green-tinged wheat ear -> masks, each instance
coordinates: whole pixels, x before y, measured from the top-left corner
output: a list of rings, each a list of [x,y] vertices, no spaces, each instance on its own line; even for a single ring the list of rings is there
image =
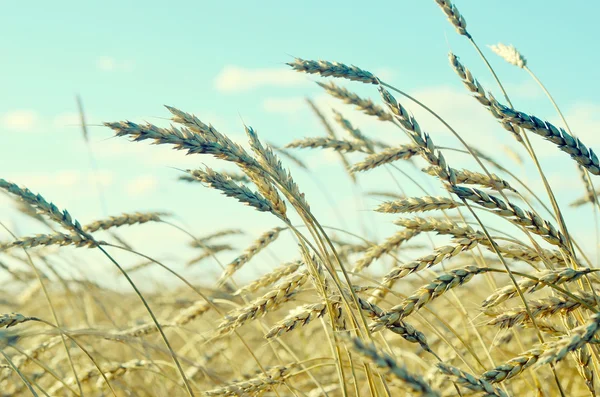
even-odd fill
[[[586,323],[574,329],[572,329],[570,335],[566,336],[555,342],[549,343],[545,348],[536,365],[538,366],[555,362],[562,360],[568,353],[576,351],[590,342],[593,339],[600,328],[600,313],[594,313]]]
[[[495,387],[489,382],[482,378],[477,378],[474,376],[453,366],[443,363],[436,363],[437,366],[444,375],[451,377],[453,381],[463,386],[476,392],[480,392],[485,393],[485,396],[492,397],[494,396],[499,397],[509,397],[506,393],[500,389]]]
[[[280,189],[289,201],[293,204],[299,203],[304,211],[308,211],[310,207],[305,197],[292,177],[291,173],[284,167],[280,159],[269,145],[263,145],[260,141],[255,131],[250,127],[246,127],[246,132],[249,138],[250,144],[254,153],[255,153],[259,163],[263,166],[266,171],[270,173],[276,182],[280,185]]]
[[[399,304],[387,310],[385,314],[376,319],[375,324],[371,324],[371,329],[379,329],[395,323],[401,320],[415,312],[433,300],[437,298],[451,289],[462,285],[466,283],[476,275],[490,271],[490,269],[470,265],[464,268],[456,269],[438,276],[428,284],[420,288],[413,294],[405,299]]]
[[[600,161],[592,149],[588,149],[578,138],[572,136],[562,128],[558,128],[549,122],[540,119],[536,117],[511,108],[500,103],[491,96],[492,105],[500,116],[505,120],[510,122],[516,126],[523,128],[543,137],[556,145],[562,151],[568,154],[578,163],[594,175],[600,175]]]
[[[218,285],[221,285],[253,257],[278,238],[281,231],[286,229],[279,227],[277,227],[264,233],[256,240],[239,256],[233,261],[227,265],[223,273],[219,278]]]
[[[525,279],[518,282],[518,286],[522,293],[532,293],[548,285],[557,285],[570,282],[574,282],[593,270],[585,268],[577,270],[570,268],[562,268],[564,269],[550,270],[542,272],[534,279]],[[482,306],[487,307],[495,306],[517,295],[518,293],[514,285],[509,285],[498,290],[483,301]]]
[[[207,166],[205,170],[187,170],[189,174],[200,181],[205,183],[209,186],[220,191],[227,196],[232,197],[243,203],[248,205],[262,212],[269,212],[284,220],[286,220],[273,205],[270,201],[257,192],[253,192],[244,185],[239,185],[230,179],[216,172]]]
[[[94,240],[87,232],[85,232],[78,221],[73,219],[69,213],[65,210],[60,210],[52,203],[47,201],[44,197],[39,194],[35,194],[26,188],[22,188],[15,184],[0,178],[0,188],[18,197],[34,208],[40,213],[45,215],[65,228],[76,234],[79,234],[87,239]]]
[[[452,186],[456,184],[456,177],[453,169],[449,167],[443,155],[436,147],[431,137],[426,133],[422,131],[420,126],[415,118],[409,114],[407,110],[397,101],[389,91],[380,86],[379,88],[382,98],[394,116],[395,120],[407,131],[409,136],[417,147],[421,149],[419,152],[424,159],[429,162],[432,166],[436,166],[438,171],[437,176],[442,180]]]
[[[396,281],[409,275],[422,270],[433,266],[448,258],[456,256],[465,251],[471,250],[478,245],[478,240],[468,238],[456,238],[453,245],[447,245],[436,248],[434,252],[407,263],[392,268],[384,277],[380,287],[375,290],[372,295],[371,301],[376,302],[384,298],[390,289],[392,288]],[[375,328],[382,329],[383,325]]]
[[[536,348],[527,351],[501,365],[483,373],[480,378],[481,379],[491,383],[498,383],[512,378],[520,374],[528,368],[537,363],[544,350],[541,348]]]
[[[379,79],[369,72],[353,65],[349,66],[342,63],[325,61],[321,60],[316,61],[312,60],[306,60],[299,58],[295,58],[293,61],[286,64],[296,71],[311,74],[318,74],[323,77],[333,77],[346,79],[371,84],[379,84]]]
[[[151,140],[155,144],[164,144],[173,145],[176,150],[185,150],[189,154],[209,154],[221,159],[233,162],[243,167],[258,167],[256,161],[239,145],[233,142],[211,126],[196,127],[192,128],[184,127],[178,128],[174,126],[167,128],[163,128],[150,124],[138,124],[129,121],[109,122],[103,124],[114,131],[116,136],[128,136],[135,141]],[[167,108],[173,113],[174,108]]]
[[[468,69],[460,63],[457,56],[450,52],[449,57],[450,63],[453,68],[462,81],[465,86],[483,106],[487,108],[492,114],[499,121],[503,128],[510,132],[517,141],[521,142],[523,141],[518,127],[516,127],[509,121],[500,116],[492,104],[490,97],[488,97],[484,88],[473,76],[469,69]]]
[[[516,225],[522,226],[531,232],[538,235],[551,244],[564,248],[569,252],[567,241],[564,235],[560,232],[549,222],[541,218],[532,212],[524,210],[514,204],[509,202],[505,202],[501,199],[477,189],[458,186],[454,186],[449,189],[455,194],[462,199],[466,199],[489,209],[496,214],[506,218]]]
[[[454,26],[457,32],[461,35],[471,38],[471,36],[466,29],[467,25],[465,20],[456,7],[450,0],[435,0],[447,17],[449,22]]]
[[[78,235],[72,234],[55,233],[53,234],[42,234],[29,237],[22,237],[10,242],[4,243],[0,243],[0,251],[4,251],[14,247],[27,248],[31,248],[39,246],[48,246],[53,245],[66,246],[71,245],[77,247],[84,247],[93,248],[105,243],[101,241],[89,240]]]
[[[0,328],[7,328],[15,326],[26,322],[33,321],[41,321],[39,318],[31,316],[25,316],[21,314],[17,313],[9,313],[0,315]]]
[[[375,345],[366,343],[361,338],[351,338],[349,341],[353,349],[360,355],[367,359],[377,367],[399,380],[415,395],[431,397],[440,396],[439,392],[435,391],[421,376],[410,373],[404,366],[399,365],[393,358],[384,352],[376,348]]]
[[[569,296],[564,295],[560,296],[552,296],[541,300],[528,302],[529,310],[534,318],[544,318],[558,313],[565,314],[569,313],[581,307],[585,307],[584,304],[592,307],[596,307],[596,300],[594,295],[590,293],[581,291],[577,291],[572,294],[579,300],[576,300]],[[506,311],[498,315],[487,323],[489,325],[495,325],[501,328],[508,328],[531,321],[529,314],[525,308],[519,308]]]

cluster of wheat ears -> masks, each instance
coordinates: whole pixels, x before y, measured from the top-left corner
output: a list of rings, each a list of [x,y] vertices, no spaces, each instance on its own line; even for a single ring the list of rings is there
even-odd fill
[[[104,123],[118,136],[170,146],[193,155],[207,154],[238,167],[239,173],[221,172],[207,167],[187,170],[181,180],[200,183],[272,217],[273,225],[227,264],[218,259],[235,248],[223,241],[241,230],[214,230],[202,237],[190,236],[190,244],[198,253],[187,265],[211,260],[223,270],[213,288],[199,287],[162,262],[136,252],[109,232],[116,227],[154,222],[169,223],[166,213],[129,213],[81,225],[70,213],[26,188],[0,178],[0,188],[18,200],[21,210],[45,223],[53,232],[14,238],[0,243],[0,253],[17,266],[0,263],[10,277],[11,293],[2,294],[1,328],[0,395],[227,396],[470,396],[596,396],[596,375],[600,365],[600,322],[597,269],[570,232],[534,151],[534,145],[551,145],[572,157],[563,161],[580,169],[583,198],[571,205],[600,208],[592,182],[600,172],[599,158],[577,138],[556,106],[563,128],[517,110],[468,30],[465,20],[450,0],[435,0],[459,34],[470,41],[497,81],[498,99],[483,87],[456,55],[449,53],[450,64],[471,95],[507,130],[506,139],[514,139],[536,169],[546,192],[535,192],[508,169],[461,138],[460,132],[422,103],[362,68],[335,62],[295,59],[288,64],[294,71],[333,78],[319,85],[330,95],[381,121],[397,127],[399,146],[368,138],[339,112],[332,114],[346,137],[341,138],[313,102],[308,102],[323,124],[328,135],[301,139],[279,149],[262,142],[253,128],[246,126],[250,151],[193,115],[169,106],[173,124],[168,128],[125,121]],[[413,179],[424,195],[409,198],[392,190],[380,193],[389,197],[374,211],[389,214],[398,231],[379,242],[323,226],[280,156],[297,168],[306,167],[289,148],[314,148],[335,150],[352,178],[381,166],[400,173],[419,162],[426,179],[439,180],[439,195],[433,196]],[[115,291],[85,280],[66,277],[54,268],[50,245],[83,247],[100,251],[124,276],[134,292]],[[235,282],[236,273],[286,233],[297,244],[297,260],[279,266],[243,286]],[[180,279],[183,288],[142,294],[129,274],[142,271],[151,264]],[[438,147],[412,114],[408,106],[421,107],[440,121],[459,142],[455,148]],[[503,59],[529,73],[554,104],[549,93],[530,70],[525,59],[514,47],[499,44],[490,48]],[[343,79],[370,85],[379,91],[381,105],[334,83]],[[130,251],[145,258],[139,265],[124,268],[110,253],[118,249]],[[476,161],[477,170],[462,169],[446,161],[445,150]],[[447,240],[443,246],[433,242],[434,233]],[[136,316],[147,321],[134,323],[127,320]],[[383,277],[374,273],[374,268],[385,269]],[[354,165],[348,158],[363,155]]]

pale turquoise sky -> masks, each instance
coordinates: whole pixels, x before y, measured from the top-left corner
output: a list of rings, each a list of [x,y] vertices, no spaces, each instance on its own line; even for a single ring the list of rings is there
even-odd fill
[[[457,35],[433,0],[386,2],[300,2],[108,1],[98,2],[58,1],[2,2],[3,17],[0,26],[0,88],[0,132],[3,144],[0,159],[0,176],[39,191],[84,222],[104,216],[95,185],[101,181],[109,214],[156,209],[173,211],[198,235],[219,227],[243,227],[256,234],[278,224],[273,218],[253,211],[202,187],[178,183],[176,168],[195,167],[204,164],[225,168],[205,156],[186,157],[167,148],[112,138],[111,131],[98,125],[102,122],[127,119],[167,125],[165,103],[195,114],[221,131],[244,141],[242,121],[252,126],[263,139],[280,145],[300,137],[324,135],[324,131],[303,103],[303,96],[313,97],[328,115],[333,105],[368,135],[403,144],[406,138],[389,127],[354,112],[351,108],[325,97],[315,82],[319,78],[295,73],[284,65],[294,56],[356,64],[426,101],[483,150],[497,155],[507,165],[511,160],[498,150],[500,141],[513,145],[510,139],[468,94],[447,63],[447,52],[451,48],[487,88],[497,92],[484,66],[464,37]],[[600,81],[596,77],[600,56],[598,50],[600,3],[589,1],[563,3],[537,0],[490,2],[463,0],[455,3],[467,20],[468,29],[489,57],[519,108],[556,122],[554,110],[525,73],[496,57],[486,46],[500,42],[515,45],[558,100],[579,137],[591,147],[599,148]],[[384,170],[359,179],[361,187],[353,187],[333,155],[322,152],[298,152],[308,160],[318,182],[291,166],[317,217],[330,224],[360,231],[362,219],[373,231],[370,210],[378,203],[377,199],[354,200],[354,193],[371,189],[387,190],[396,188]],[[533,141],[564,205],[584,191],[573,176],[574,163],[550,144],[534,136]],[[185,245],[186,236],[164,226],[126,229],[123,234],[152,254],[167,256],[174,250],[156,242],[175,241],[178,250]],[[90,126],[90,135],[99,173],[90,177],[90,161],[77,124],[75,94],[81,94]],[[44,232],[43,227],[26,221],[3,199],[0,217],[21,234]],[[424,116],[420,122],[439,144],[458,145],[439,125]],[[378,101],[376,89],[355,83],[338,82]],[[318,186],[326,186],[345,216],[340,220]],[[576,229],[591,213],[589,209],[568,213]],[[528,165],[517,170],[536,187],[535,174]],[[400,175],[396,176],[409,194],[418,195],[419,191]],[[391,226],[370,236],[380,239],[393,230]],[[428,186],[438,188],[434,180],[419,177]],[[235,240],[244,247],[250,237]],[[405,103],[418,116],[422,114],[411,104]],[[387,219],[376,215],[379,225]]]

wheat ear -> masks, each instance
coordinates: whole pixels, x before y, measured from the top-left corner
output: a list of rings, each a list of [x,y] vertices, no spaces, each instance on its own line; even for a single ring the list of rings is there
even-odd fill
[[[440,393],[434,390],[424,379],[417,375],[411,374],[404,366],[400,366],[392,357],[376,348],[375,345],[365,343],[361,338],[351,338],[350,341],[354,350],[359,354],[367,359],[380,369],[386,372],[402,382],[412,392],[417,395],[431,397],[439,397]]]
[[[223,274],[219,278],[217,284],[221,285],[246,263],[257,254],[277,239],[280,233],[285,228],[277,227],[264,233],[255,241],[239,256],[225,267]]]

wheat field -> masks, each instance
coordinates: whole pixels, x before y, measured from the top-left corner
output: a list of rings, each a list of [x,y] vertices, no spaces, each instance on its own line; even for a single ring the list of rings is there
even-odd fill
[[[578,221],[570,221],[563,213],[586,210],[586,221],[597,224],[600,205],[594,184],[600,172],[600,160],[585,142],[590,131],[573,131],[553,98],[514,45],[499,44],[480,49],[457,7],[449,0],[434,0],[462,40],[471,44],[494,85],[485,87],[455,53],[448,53],[449,67],[484,114],[502,126],[500,139],[516,148],[509,153],[486,147],[485,140],[473,141],[423,102],[372,72],[358,66],[330,61],[293,58],[287,62],[288,73],[309,74],[326,94],[343,104],[345,113],[321,108],[316,101],[306,101],[323,131],[309,136],[290,136],[284,148],[268,144],[251,125],[243,125],[248,142],[238,142],[188,111],[167,105],[164,111],[170,122],[151,124],[126,120],[105,122],[100,128],[106,137],[131,141],[130,145],[162,145],[198,159],[199,168],[177,170],[180,182],[200,186],[192,198],[200,211],[218,212],[220,208],[202,208],[203,186],[258,212],[270,226],[260,234],[250,235],[240,229],[204,224],[202,236],[191,233],[173,219],[174,208],[118,214],[84,224],[58,202],[15,181],[0,179],[0,189],[14,201],[15,209],[37,221],[39,235],[21,235],[1,221],[9,238],[0,242],[0,266],[6,277],[0,297],[0,396],[574,396],[596,396],[600,354],[600,302],[596,247],[577,237]],[[321,223],[296,175],[311,172],[311,164],[302,158],[305,150],[333,153],[351,185],[378,172],[384,182],[374,191],[355,190],[358,195],[377,197],[373,227],[394,231],[382,237]],[[535,115],[516,109],[492,66],[506,61],[537,84],[555,110],[553,114]],[[170,239],[185,239],[189,251],[171,253],[185,266],[177,269],[137,250],[115,232],[127,228],[147,228],[156,222],[172,229],[160,242],[169,248]],[[70,247],[78,247],[78,266],[95,266],[86,251],[115,268],[114,275],[126,287],[114,288],[56,267],[56,261]],[[559,201],[536,154],[540,147],[550,147],[580,198],[572,203]],[[376,131],[363,131],[345,116],[352,112],[361,113],[394,130],[393,140],[381,140]],[[263,254],[280,249],[293,258],[249,278],[243,271],[256,266]],[[173,287],[141,288],[135,280],[150,269],[178,281]],[[415,116],[417,109],[437,122],[454,139],[451,146],[437,146],[438,136]],[[521,178],[519,160],[534,166],[540,189],[535,189]],[[187,270],[212,268],[203,284],[190,280]],[[224,169],[202,166],[205,157],[216,158]],[[116,254],[125,251],[138,262],[124,264]],[[353,86],[371,93],[371,98],[354,93]],[[330,191],[333,202],[348,199]]]

